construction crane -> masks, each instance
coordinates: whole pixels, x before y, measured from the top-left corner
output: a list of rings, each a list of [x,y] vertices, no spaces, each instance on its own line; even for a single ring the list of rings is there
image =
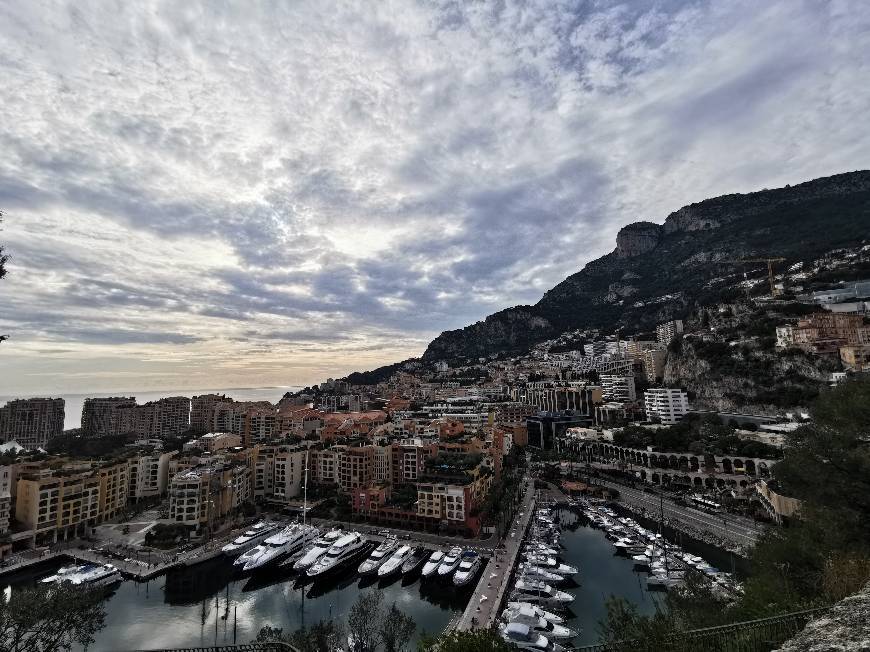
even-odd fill
[[[717,261],[717,263],[736,264],[761,263],[766,263],[768,268],[768,277],[770,286],[771,296],[777,296],[781,293],[775,286],[774,264],[785,261],[786,259],[782,257],[760,257],[758,258],[743,258],[731,260]]]

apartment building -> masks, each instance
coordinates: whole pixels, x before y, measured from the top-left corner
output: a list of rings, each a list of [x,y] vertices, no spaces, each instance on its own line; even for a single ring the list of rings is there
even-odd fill
[[[86,398],[83,404],[81,422],[82,434],[87,437],[98,437],[123,434],[120,409],[136,407],[137,405],[135,397],[106,397],[102,398]]]
[[[310,481],[314,482],[314,457],[310,454],[307,445],[279,444],[277,445],[260,445],[255,447],[252,472],[252,494],[255,500],[281,503],[302,496],[305,476],[306,456],[308,459]]]
[[[650,383],[654,383],[663,378],[664,368],[667,357],[667,353],[666,349],[650,349],[643,351],[641,359],[644,373]]]
[[[8,531],[11,517],[11,507],[14,476],[12,467],[0,465],[0,536]]]
[[[12,400],[0,409],[0,442],[13,440],[26,449],[31,450],[42,447],[52,438],[63,434],[65,410],[64,400],[60,398],[33,398]]]
[[[105,464],[99,468],[97,474],[99,478],[99,517],[101,521],[109,520],[118,516],[125,510],[129,494],[130,478],[130,464],[128,460],[122,460]]]
[[[232,433],[207,433],[198,438],[185,443],[184,450],[199,449],[209,453],[215,453],[222,450],[238,447],[242,445],[242,437]]]
[[[252,499],[251,470],[246,464],[225,464],[206,467],[198,467],[179,473],[172,478],[169,487],[169,519],[176,523],[182,524],[196,531],[213,528],[214,524]]]
[[[637,401],[635,383],[635,379],[633,375],[615,375],[601,374],[600,381],[604,400],[622,403],[627,403]]]
[[[680,389],[664,388],[653,388],[645,391],[644,397],[646,417],[649,421],[657,417],[663,425],[673,425],[680,421],[689,412],[688,397],[686,392]]]
[[[841,360],[843,364],[847,369],[858,372],[863,372],[870,371],[870,344],[862,344],[860,345],[851,345],[840,347],[839,351]]]
[[[100,521],[100,499],[101,477],[91,471],[79,472],[62,472],[53,473],[47,468],[19,474],[17,489],[15,519],[34,532],[37,540],[57,541],[59,537],[65,539],[71,536],[84,534],[88,527],[92,527]]]
[[[367,446],[354,448],[344,448],[338,454],[336,464],[337,474],[336,480],[342,491],[349,492],[359,487],[366,485],[374,479],[374,447]]]
[[[657,342],[666,348],[676,337],[684,332],[684,328],[682,320],[673,320],[660,324],[656,328]]]
[[[314,459],[308,462],[314,470],[315,474],[314,478],[316,482],[323,484],[332,484],[337,482],[337,476],[338,458],[339,454],[344,447],[332,447],[324,450],[310,451]]]
[[[559,383],[555,382],[531,382],[523,386],[516,387],[513,391],[516,399],[536,407],[538,411],[555,412],[570,410],[577,414],[587,416],[591,418],[594,414],[594,405],[603,401],[603,393],[601,387],[588,385],[582,382]]]
[[[787,325],[776,328],[777,345],[781,348],[797,347],[809,351],[831,350],[835,352],[839,346],[861,345],[870,344],[870,325],[865,325],[863,315],[825,312],[813,314],[804,319],[799,320],[796,325]]]
[[[197,433],[205,433],[215,430],[214,418],[217,406],[225,403],[232,404],[234,400],[223,394],[205,394],[192,397],[191,402],[190,425],[190,429]]]
[[[170,460],[177,454],[176,450],[164,453],[160,452],[146,453],[141,453],[130,458],[128,499],[136,501],[162,495],[167,491]]]
[[[490,411],[491,417],[491,421],[490,425],[495,426],[504,424],[521,423],[525,423],[527,416],[532,416],[538,412],[538,408],[531,404],[519,402],[508,402],[493,406],[494,409]]]
[[[492,480],[492,472],[481,462],[470,468],[464,465],[454,466],[442,456],[432,459],[426,467],[426,473],[417,485],[417,515],[436,520],[453,530],[468,529],[476,533],[480,528],[479,518],[472,516],[472,511],[482,502],[490,488]]]
[[[584,344],[583,351],[586,356],[594,357],[608,355],[620,355],[625,352],[627,343],[624,341],[598,341]]]
[[[190,423],[190,399],[182,396],[164,398],[139,405],[117,408],[120,417],[122,434],[134,434],[139,439],[160,439],[168,437],[176,437],[188,431]]]
[[[656,341],[632,340],[627,340],[625,343],[625,352],[626,356],[636,361],[641,362],[643,361],[644,353],[648,351],[658,350],[662,349],[662,345]]]
[[[278,410],[270,404],[250,406],[242,412],[240,411],[235,414],[234,432],[241,435],[243,444],[248,447],[261,443],[271,442],[278,438],[279,428]]]

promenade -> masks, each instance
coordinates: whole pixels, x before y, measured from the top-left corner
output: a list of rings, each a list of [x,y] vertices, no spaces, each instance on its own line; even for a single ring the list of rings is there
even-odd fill
[[[494,557],[487,565],[463,614],[456,624],[456,628],[462,631],[478,628],[492,626],[497,620],[512,578],[523,540],[534,512],[535,504],[535,493],[532,480],[526,483],[525,494],[517,513],[519,517],[505,537],[502,547],[496,550]]]

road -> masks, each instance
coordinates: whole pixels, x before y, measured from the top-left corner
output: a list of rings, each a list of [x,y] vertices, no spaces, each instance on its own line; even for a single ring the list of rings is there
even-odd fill
[[[651,518],[658,518],[662,510],[665,518],[682,522],[703,533],[727,540],[744,547],[753,546],[764,529],[751,519],[730,514],[711,514],[689,507],[678,505],[669,498],[660,499],[659,495],[646,493],[640,490],[607,480],[597,478],[596,482],[619,491],[620,501],[646,510]]]

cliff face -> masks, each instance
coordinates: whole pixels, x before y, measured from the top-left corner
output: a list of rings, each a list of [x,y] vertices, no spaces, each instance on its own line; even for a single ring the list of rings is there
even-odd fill
[[[664,383],[683,386],[693,395],[692,404],[694,408],[730,412],[750,412],[756,414],[780,415],[787,411],[794,412],[796,406],[806,408],[827,384],[830,372],[838,368],[834,360],[812,359],[798,351],[781,352],[772,349],[764,350],[756,347],[707,344],[690,336],[669,351],[664,371]]]
[[[651,329],[657,323],[683,314],[689,306],[715,301],[725,284],[721,277],[731,275],[733,281],[742,269],[716,262],[742,257],[769,255],[787,257],[786,265],[821,254],[831,249],[867,239],[870,232],[870,171],[859,171],[818,179],[795,186],[746,194],[728,195],[692,204],[670,214],[662,225],[640,221],[624,227],[617,237],[616,250],[588,264],[547,292],[536,305],[506,309],[466,328],[444,332],[431,343],[424,354],[424,359],[478,358],[492,353],[521,349],[565,331],[585,328],[622,329],[625,334]]]

